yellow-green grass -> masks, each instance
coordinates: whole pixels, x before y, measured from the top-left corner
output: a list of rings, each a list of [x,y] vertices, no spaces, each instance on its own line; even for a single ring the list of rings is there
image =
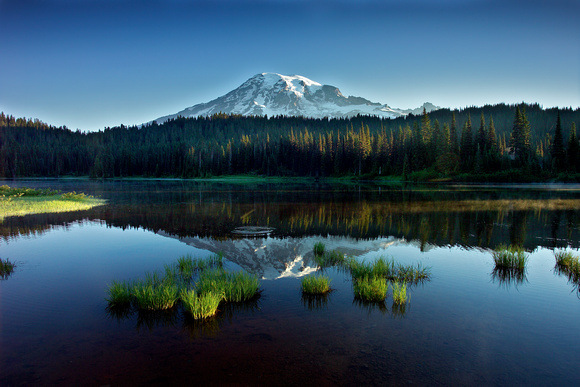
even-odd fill
[[[398,305],[404,304],[407,303],[408,299],[407,294],[407,286],[406,282],[393,281],[391,285],[393,292],[393,302]]]
[[[496,268],[520,270],[524,270],[529,257],[527,256],[522,247],[510,245],[511,246],[499,245],[496,249],[492,254],[495,265]]]
[[[186,280],[191,279],[194,274],[210,268],[219,268],[223,267],[223,256],[220,254],[213,255],[206,258],[195,258],[190,254],[186,255],[178,258],[177,263],[178,270],[180,275]]]
[[[319,257],[324,255],[325,251],[325,247],[324,243],[320,242],[316,242],[314,245],[313,250],[315,257]]]
[[[106,299],[110,307],[117,308],[129,307],[133,299],[132,290],[132,285],[130,282],[122,281],[113,281],[107,288],[108,297]]]
[[[314,260],[320,268],[324,268],[328,267],[335,266],[343,267],[347,265],[347,259],[344,254],[337,250],[330,251],[326,251],[319,255],[315,254]]]
[[[138,280],[132,283],[131,288],[131,294],[134,298],[135,303],[138,309],[152,311],[169,309],[173,307],[178,298],[179,287],[175,281],[175,277],[167,276],[162,277],[157,273],[146,273],[146,278],[143,280]]]
[[[404,265],[397,263],[392,259],[387,259],[380,257],[370,264],[364,261],[359,261],[352,259],[347,262],[351,275],[354,280],[362,278],[383,278],[391,281],[395,281],[415,283],[422,281],[426,281],[430,279],[430,268],[422,266],[420,263],[416,265]]]
[[[15,264],[9,261],[11,260],[7,259],[4,259],[0,258],[0,279],[7,279],[13,272],[15,268]]]
[[[562,251],[558,252],[555,252],[556,264],[556,268],[559,273],[566,274],[569,278],[570,281],[578,283],[580,282],[580,257],[568,251]]]
[[[319,295],[327,293],[331,290],[330,285],[331,281],[328,276],[320,276],[310,275],[301,278],[301,288],[303,293],[311,295]]]
[[[13,188],[6,186],[0,186],[0,220],[10,216],[22,216],[30,214],[64,212],[86,210],[105,204],[105,200],[95,198],[81,193],[71,192],[61,194],[55,191],[49,189],[45,190],[36,190],[28,188]]]
[[[195,289],[189,290],[183,289],[180,293],[180,297],[183,303],[185,310],[195,319],[203,319],[211,317],[217,313],[218,307],[223,298],[223,294],[211,291],[198,295]]]
[[[223,294],[225,302],[242,302],[250,300],[258,294],[259,284],[257,276],[242,272],[229,273],[221,268],[205,270],[201,272],[196,287],[199,294],[203,294],[213,292]]]
[[[353,279],[353,288],[355,297],[364,301],[375,302],[383,302],[386,297],[388,289],[388,284],[384,278],[374,278],[364,277],[364,278]]]

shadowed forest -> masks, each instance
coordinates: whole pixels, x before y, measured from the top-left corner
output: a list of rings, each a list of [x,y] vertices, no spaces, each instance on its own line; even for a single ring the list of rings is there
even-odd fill
[[[178,118],[159,125],[155,122],[141,126],[107,128],[98,132],[73,131],[65,127],[53,127],[35,119],[16,118],[0,113],[0,178],[29,177],[90,176],[96,178],[131,177],[169,177],[190,178],[229,175],[252,175],[302,177],[346,177],[366,179],[394,177],[398,179],[417,181],[442,180],[469,181],[580,181],[580,146],[576,130],[576,122],[580,122],[580,109],[544,109],[537,104],[499,105],[453,110],[446,109],[394,119],[363,116],[340,119],[315,119],[299,117],[249,117],[219,114],[210,117]]]

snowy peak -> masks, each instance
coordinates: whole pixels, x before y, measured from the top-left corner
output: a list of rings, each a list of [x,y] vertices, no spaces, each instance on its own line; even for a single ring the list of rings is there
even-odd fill
[[[161,117],[155,121],[160,123],[179,116],[187,117],[208,116],[218,113],[235,114],[247,116],[275,116],[279,115],[292,116],[301,116],[315,118],[333,118],[350,117],[358,115],[372,115],[381,117],[392,118],[411,113],[424,108],[403,110],[391,108],[387,105],[372,102],[362,97],[344,96],[337,87],[321,84],[299,75],[288,76],[275,73],[261,73],[250,78],[237,88],[223,96],[208,102],[192,106],[172,115]],[[438,108],[429,103],[429,111]]]

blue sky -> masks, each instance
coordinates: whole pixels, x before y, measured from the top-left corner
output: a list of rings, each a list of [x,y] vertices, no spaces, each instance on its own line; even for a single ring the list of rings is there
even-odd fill
[[[321,83],[339,87],[344,94],[360,96],[398,108],[414,108],[428,101],[440,106],[454,108],[499,103],[537,102],[546,107],[580,107],[580,0],[510,0],[494,1],[472,0],[335,0],[311,1],[291,0],[143,1],[121,0],[0,0],[0,110],[13,115],[37,118],[54,125],[84,130],[98,130],[107,126],[139,124],[221,96],[257,73],[275,72],[287,75],[299,74]]]

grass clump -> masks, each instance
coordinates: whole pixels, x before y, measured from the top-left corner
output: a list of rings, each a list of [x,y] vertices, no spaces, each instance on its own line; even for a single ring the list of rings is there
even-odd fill
[[[210,268],[219,268],[223,267],[223,255],[219,254],[213,255],[203,259],[199,258],[193,258],[193,255],[188,254],[177,259],[177,265],[179,273],[184,279],[191,279],[194,274]]]
[[[332,250],[324,253],[320,255],[315,255],[314,259],[316,263],[320,268],[324,268],[338,265],[339,266],[344,266],[346,261],[344,254],[336,250]]]
[[[408,299],[407,294],[407,286],[406,282],[404,282],[394,281],[393,283],[392,281],[393,296],[393,300],[394,304],[401,305],[407,303]]]
[[[429,280],[431,275],[429,267],[423,267],[420,263],[416,265],[406,265],[398,264],[392,259],[386,259],[380,256],[376,261],[369,263],[362,261],[358,261],[353,259],[348,262],[348,267],[351,273],[353,279],[364,278],[383,278],[391,281],[395,281],[413,283]]]
[[[330,285],[330,279],[326,276],[317,276],[312,275],[301,278],[301,288],[303,293],[311,295],[321,295],[327,293],[331,290]]]
[[[320,242],[316,242],[314,245],[313,250],[315,258],[316,257],[320,257],[324,255],[325,251],[325,247],[324,243]]]
[[[0,258],[0,278],[2,279],[6,279],[13,273],[15,268],[15,264],[9,261],[11,260],[7,259],[4,259]]]
[[[365,278],[354,279],[353,284],[353,288],[355,297],[364,301],[375,302],[383,302],[386,297],[388,289],[388,284],[384,278],[375,278],[363,277]]]
[[[225,302],[240,302],[247,301],[253,298],[257,295],[259,288],[259,284],[257,276],[242,272],[229,273],[222,269],[212,269],[201,272],[196,287],[199,293],[203,294],[211,292],[215,292],[223,294]]]
[[[178,298],[179,287],[175,282],[174,278],[169,276],[161,277],[157,273],[149,274],[149,272],[144,280],[134,282],[131,289],[131,293],[135,300],[136,305],[139,309],[152,311],[169,309],[173,307]]]
[[[198,295],[194,289],[188,291],[184,289],[180,293],[180,297],[184,305],[186,311],[196,320],[209,318],[216,314],[220,303],[223,299],[223,294],[211,291]]]
[[[580,257],[575,255],[572,252],[566,251],[555,252],[556,264],[556,269],[559,273],[566,274],[569,278],[569,280],[576,283],[580,283]]]
[[[522,247],[510,245],[508,248],[504,245],[499,245],[496,249],[492,254],[495,265],[496,268],[507,269],[524,270],[528,259],[528,255],[524,251]]]
[[[106,299],[110,306],[116,308],[128,307],[131,303],[133,299],[132,290],[132,284],[124,281],[113,281],[108,287],[107,291],[108,295]]]

